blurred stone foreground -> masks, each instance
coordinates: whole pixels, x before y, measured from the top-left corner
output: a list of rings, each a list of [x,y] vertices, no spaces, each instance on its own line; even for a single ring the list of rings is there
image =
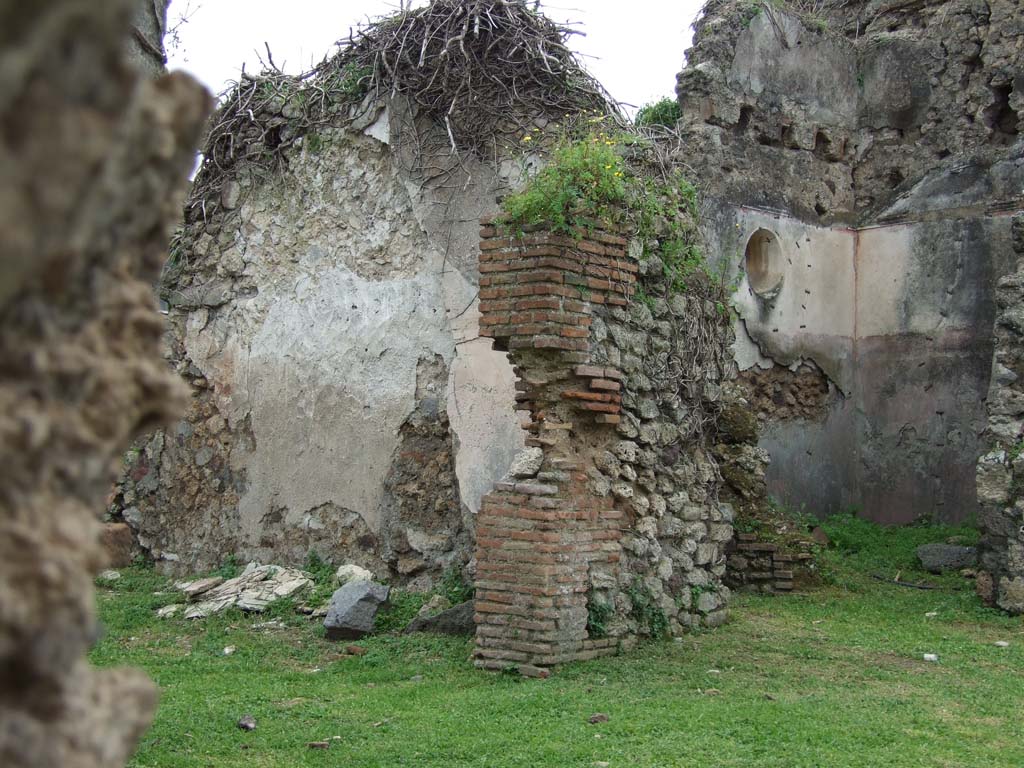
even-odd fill
[[[104,566],[97,515],[131,439],[168,421],[181,410],[185,393],[160,356],[161,322],[151,287],[166,253],[169,229],[180,212],[188,172],[211,99],[197,83],[180,73],[151,80],[141,71],[154,72],[153,50],[140,62],[138,20],[146,16],[128,0],[0,0],[0,297],[0,608],[0,766],[120,767],[132,752],[156,706],[156,688],[140,671],[91,669],[83,657],[97,635],[92,578]],[[157,4],[152,19],[158,29],[163,9]]]

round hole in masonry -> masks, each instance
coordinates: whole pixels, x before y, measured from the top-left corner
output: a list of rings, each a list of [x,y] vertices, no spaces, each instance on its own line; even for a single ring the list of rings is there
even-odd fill
[[[744,261],[745,269],[750,287],[758,296],[771,297],[777,294],[781,286],[784,276],[783,266],[785,262],[777,234],[765,229],[757,229],[749,239],[745,250]]]

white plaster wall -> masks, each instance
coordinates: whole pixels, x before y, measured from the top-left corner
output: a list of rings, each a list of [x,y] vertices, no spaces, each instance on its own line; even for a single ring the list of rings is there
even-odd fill
[[[282,510],[285,526],[318,527],[321,507],[329,504],[356,512],[376,533],[384,482],[398,445],[398,430],[416,407],[418,361],[439,356],[450,369],[446,396],[451,426],[457,437],[456,467],[463,502],[475,512],[481,496],[503,475],[524,440],[514,410],[514,377],[505,355],[491,351],[489,340],[477,340],[476,286],[452,266],[459,262],[437,244],[451,233],[424,231],[432,223],[421,213],[431,204],[397,167],[376,121],[371,127],[375,138],[328,134],[319,155],[304,154],[283,177],[244,189],[238,229],[219,261],[239,266],[241,284],[253,286],[251,298],[238,297],[216,311],[200,310],[189,315],[184,343],[189,357],[213,385],[219,410],[237,434],[251,428],[251,440],[238,439],[231,448],[231,468],[245,471],[248,483],[238,505],[241,539],[255,545],[267,514]],[[472,230],[472,253],[458,253],[458,258],[475,266],[478,210],[459,213],[462,228]],[[488,196],[477,193],[476,204],[485,206]]]
[[[810,358],[846,390],[852,381],[852,343],[855,333],[855,306],[854,233],[849,230],[809,226],[795,219],[759,210],[742,208],[735,210],[734,233],[720,234],[719,248],[730,257],[732,270],[740,270],[738,287],[732,300],[739,316],[736,356],[742,370],[771,360],[787,366]],[[745,246],[757,229],[767,229],[777,236],[782,251],[784,276],[778,295],[769,301],[755,295],[742,269]]]
[[[446,307],[457,351],[450,369],[447,410],[452,428],[458,438],[456,457],[456,473],[459,480],[462,502],[474,513],[478,512],[481,499],[510,466],[515,455],[525,445],[525,434],[515,413],[515,378],[506,353],[492,351],[493,340],[479,337],[479,302],[475,289],[457,272],[451,271],[445,274]],[[465,305],[466,295],[471,297]]]
[[[883,335],[900,331],[901,326],[900,309],[901,300],[905,292],[909,268],[909,257],[912,241],[912,227],[905,225],[862,229],[858,234],[859,244],[857,261],[858,279],[858,294],[863,297],[857,309],[857,322],[858,334],[863,337]]]

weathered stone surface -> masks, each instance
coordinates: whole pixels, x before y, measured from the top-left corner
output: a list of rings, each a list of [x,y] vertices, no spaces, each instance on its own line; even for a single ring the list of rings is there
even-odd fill
[[[766,479],[772,495],[790,507],[827,515],[854,504],[871,520],[902,524],[925,518],[954,523],[976,516],[973,464],[983,449],[977,439],[987,396],[995,281],[1011,269],[1009,211],[1019,210],[1024,178],[1021,151],[1022,109],[1020,51],[1024,42],[1019,1],[908,3],[884,0],[827,3],[813,22],[793,4],[755,5],[739,0],[712,0],[695,25],[694,44],[677,84],[686,157],[705,194],[710,258],[738,281],[735,358],[753,411],[764,423],[759,442],[774,457]],[[1019,430],[1014,417],[1006,414],[992,428],[1010,435]],[[1007,325],[1019,324],[1022,314],[1009,312]]]
[[[975,566],[977,560],[977,551],[975,547],[954,545],[939,543],[920,545],[915,552],[925,570],[934,573],[938,573]]]
[[[449,599],[442,595],[434,595],[425,603],[421,607],[417,613],[417,617],[426,617],[433,616],[452,607]]]
[[[509,470],[506,477],[513,478],[531,478],[536,476],[540,469],[543,459],[543,452],[540,448],[534,447],[528,447],[517,453]]]
[[[0,0],[0,179],[0,463],[4,473],[0,512],[0,764],[8,768],[113,768],[125,762],[151,718],[156,702],[156,688],[139,671],[91,668],[84,659],[98,634],[91,581],[106,561],[98,518],[121,457],[134,436],[167,422],[184,404],[183,392],[160,358],[161,325],[151,287],[165,256],[169,228],[176,219],[209,97],[190,78],[179,75],[146,82],[126,58],[133,4],[122,0],[19,2]]]
[[[180,270],[168,269],[161,289],[169,305],[168,357],[194,391],[187,414],[176,429],[155,435],[125,474],[113,507],[127,522],[129,508],[140,543],[165,573],[198,572],[216,567],[223,551],[262,562],[300,565],[312,550],[328,561],[354,563],[405,584],[415,578],[434,582],[452,562],[468,562],[473,520],[481,496],[505,473],[524,441],[514,411],[513,375],[506,359],[478,334],[476,249],[479,216],[493,209],[496,193],[508,183],[489,162],[462,164],[450,156],[444,127],[418,121],[417,147],[434,154],[413,162],[407,143],[408,105],[398,99],[367,109],[367,121],[347,124],[346,109],[312,136],[280,149],[287,173],[262,174],[242,160],[205,199],[189,201],[202,216],[190,217],[177,244]],[[281,134],[301,134],[293,103],[280,104]],[[415,553],[409,528],[441,540]],[[239,135],[236,146],[263,151],[257,137]],[[425,168],[446,168],[439,176]],[[159,451],[151,443],[166,437]]]
[[[745,403],[733,400],[723,410],[718,421],[718,428],[725,442],[756,444],[758,435],[757,419],[753,407]]]
[[[427,616],[418,616],[405,628],[404,633],[423,632],[452,635],[472,635],[475,629],[474,616],[474,602],[470,600],[433,615]]]
[[[1024,417],[1024,382],[1019,376],[1000,374],[1000,369],[1007,371],[1024,371],[1024,346],[1017,318],[1024,310],[1024,214],[1018,214],[1012,218],[1010,245],[1017,267],[1015,272],[999,280],[996,289],[996,302],[999,308],[994,325],[995,346],[992,364],[993,370],[987,402],[988,427],[983,436],[988,450],[977,462],[977,488],[980,511],[978,519],[982,535],[979,544],[979,568],[976,579],[976,591],[984,601],[1012,613],[1024,613],[1024,460],[1022,454],[1024,435],[1020,426]]]
[[[359,639],[373,631],[375,615],[388,599],[389,587],[372,582],[356,581],[347,584],[336,590],[332,596],[324,623],[328,640]]]
[[[174,586],[185,594],[187,598],[192,599],[224,583],[225,578],[217,576],[190,581],[179,582]]]
[[[731,526],[715,502],[720,484],[718,465],[707,449],[722,396],[719,381],[735,373],[722,354],[731,339],[730,323],[712,300],[702,301],[696,289],[672,303],[660,297],[672,293],[663,270],[642,270],[628,258],[659,247],[654,241],[630,248],[624,239],[608,231],[564,251],[567,257],[587,264],[586,253],[600,253],[627,277],[615,296],[609,282],[593,281],[597,291],[561,300],[540,287],[535,296],[526,292],[537,283],[528,261],[501,254],[504,243],[482,242],[481,265],[490,275],[507,269],[516,275],[490,291],[482,322],[486,333],[507,346],[521,380],[519,406],[530,413],[529,438],[543,456],[537,482],[498,483],[477,517],[476,665],[489,670],[514,666],[527,675],[563,661],[594,658],[628,646],[637,636],[679,633],[718,620],[730,591],[721,583]],[[558,321],[579,324],[558,341],[536,330],[537,326],[504,314],[507,301],[559,312]],[[651,302],[629,302],[626,297],[634,278]],[[542,231],[531,235],[531,244],[549,248],[558,238]],[[681,364],[696,381],[685,387],[671,370]],[[705,341],[697,350],[685,340],[699,337]],[[699,586],[701,603],[692,597]]]

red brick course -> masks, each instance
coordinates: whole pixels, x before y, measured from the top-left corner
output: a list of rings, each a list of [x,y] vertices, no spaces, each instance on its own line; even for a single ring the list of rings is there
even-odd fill
[[[531,412],[527,444],[543,448],[544,460],[538,478],[500,483],[484,498],[477,519],[476,624],[476,665],[489,670],[517,666],[524,675],[546,676],[546,667],[569,660],[591,658],[617,650],[619,638],[589,638],[586,627],[591,566],[614,569],[621,558],[620,538],[625,516],[608,497],[598,497],[587,488],[586,461],[574,444],[574,423],[585,423],[612,442],[616,435],[606,427],[619,421],[623,374],[616,369],[590,364],[590,329],[595,305],[626,305],[635,291],[637,264],[627,256],[625,238],[601,229],[579,233],[578,239],[529,227],[523,236],[506,236],[488,220],[482,220],[480,254],[480,334],[494,339],[496,348],[509,351],[518,377],[516,402]],[[546,375],[531,377],[531,366],[543,366]],[[554,411],[571,418],[549,420]]]

